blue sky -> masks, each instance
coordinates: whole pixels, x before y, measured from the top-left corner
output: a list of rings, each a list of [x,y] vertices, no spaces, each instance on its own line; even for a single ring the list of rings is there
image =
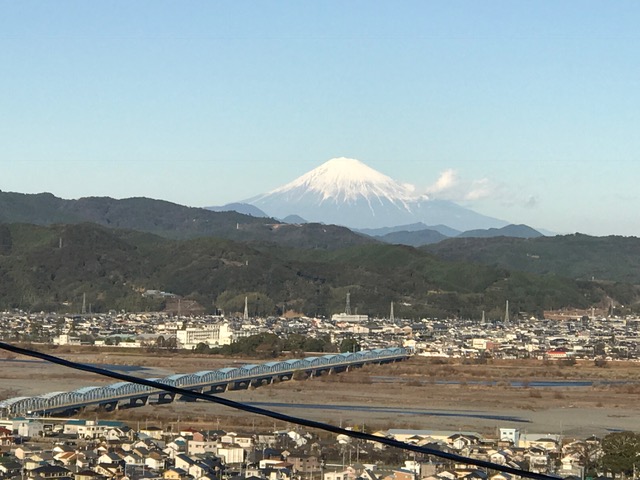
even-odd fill
[[[637,184],[640,179],[640,2],[570,1],[387,1],[255,2],[177,1],[41,2],[0,0],[0,190],[31,193],[49,191],[66,199],[99,194],[116,197],[147,196],[193,206],[217,205],[248,198],[286,183],[331,158],[345,156],[358,159],[392,177],[495,217],[556,231],[640,236],[640,200]]]

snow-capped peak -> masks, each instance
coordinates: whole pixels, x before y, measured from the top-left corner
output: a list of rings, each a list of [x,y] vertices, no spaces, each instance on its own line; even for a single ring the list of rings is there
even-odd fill
[[[284,194],[302,190],[319,194],[323,201],[330,201],[350,202],[362,197],[368,200],[375,198],[381,199],[383,198],[393,202],[404,202],[413,198],[412,189],[375,170],[358,160],[344,157],[332,159],[289,183],[268,193],[271,194]]]
[[[343,225],[353,228],[376,228],[420,222],[430,225],[445,224],[460,231],[491,226],[505,226],[505,222],[480,215],[450,202],[431,199],[426,195],[419,195],[411,185],[404,185],[373,169],[356,159],[344,158],[334,158],[287,184],[270,192],[243,201],[259,208],[274,218],[284,218],[294,213],[311,222],[320,222]]]

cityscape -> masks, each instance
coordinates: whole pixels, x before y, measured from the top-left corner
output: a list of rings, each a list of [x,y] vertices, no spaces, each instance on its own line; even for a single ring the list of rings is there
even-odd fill
[[[378,0],[249,2],[128,0],[101,2],[24,0],[0,3],[0,111],[0,480],[636,480],[640,479],[640,175],[639,2]]]
[[[254,318],[246,314],[235,317],[157,313],[60,314],[7,311],[2,313],[0,340],[47,348],[58,354],[106,350],[115,359],[118,351],[140,351],[152,356],[164,352],[173,355],[210,355],[218,349],[269,334],[283,340],[298,338],[320,340],[325,352],[344,350],[347,343],[353,351],[402,348],[410,355],[434,362],[462,362],[477,365],[503,361],[537,361],[549,365],[565,365],[565,369],[588,362],[602,369],[619,362],[638,361],[638,317],[619,318],[599,316],[601,312],[573,310],[546,312],[550,319],[506,317],[499,322],[453,319],[408,319],[392,318],[376,319],[350,314],[348,299],[345,311],[329,318],[285,317]],[[1,478],[132,478],[299,479],[350,480],[358,478],[373,480],[415,480],[500,479],[513,477],[504,473],[488,471],[426,455],[408,454],[383,445],[286,425],[265,428],[263,421],[249,428],[244,420],[226,430],[202,421],[181,421],[170,415],[149,426],[148,412],[135,421],[109,419],[113,407],[106,404],[68,418],[45,410],[0,421],[0,444],[6,456],[0,457]],[[495,428],[463,429],[392,428],[369,431],[374,435],[539,473],[572,479],[585,478],[616,470],[607,451],[611,435],[634,435],[627,432],[585,436],[544,431],[535,432],[535,425],[522,427],[505,417],[502,426],[498,418]],[[538,396],[534,380],[512,380],[510,388],[528,389],[532,398]],[[15,356],[4,356],[5,366],[16,360]],[[314,381],[294,376],[293,383]],[[233,396],[235,387],[229,387],[227,394]],[[248,384],[238,388],[253,390]],[[155,409],[164,408],[161,401]]]

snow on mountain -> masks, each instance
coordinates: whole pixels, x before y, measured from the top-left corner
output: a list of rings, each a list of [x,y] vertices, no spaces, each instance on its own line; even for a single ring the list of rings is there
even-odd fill
[[[321,198],[321,202],[346,203],[354,203],[363,198],[369,200],[386,200],[403,204],[414,199],[410,188],[375,170],[358,160],[343,157],[332,159],[291,182],[268,193],[265,197],[271,195],[284,195],[294,198],[310,193],[318,194]]]
[[[355,228],[377,228],[419,222],[430,224],[442,224],[460,230],[480,228],[501,227],[508,223],[500,220],[484,216],[448,201],[432,199],[425,195],[416,195],[412,186],[403,184],[355,159],[341,157],[332,159],[289,183],[265,194],[250,199],[243,202],[256,206],[271,216],[281,218],[294,214],[313,222],[330,223]]]

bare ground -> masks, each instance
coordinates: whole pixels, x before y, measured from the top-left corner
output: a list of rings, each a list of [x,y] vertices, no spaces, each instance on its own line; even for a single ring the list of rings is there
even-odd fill
[[[345,425],[367,425],[368,429],[395,428],[470,430],[492,433],[497,427],[515,426],[529,432],[554,433],[582,436],[626,429],[640,431],[640,406],[637,401],[640,390],[640,365],[635,363],[611,362],[604,368],[595,367],[591,361],[565,367],[531,360],[494,362],[484,365],[467,365],[456,362],[435,363],[423,358],[414,358],[406,362],[380,366],[370,366],[350,372],[304,380],[284,382],[249,390],[226,392],[224,396],[239,401],[284,405],[266,405],[270,408],[293,415]],[[113,380],[49,364],[17,358],[10,360],[0,358],[0,399],[20,395],[35,395],[53,391],[71,390],[83,386],[109,383]],[[163,355],[135,352],[101,351],[71,351],[62,355],[67,359],[96,364],[139,366],[144,368],[127,373],[148,378],[258,362],[254,359],[247,360],[184,354]],[[273,420],[252,416],[216,404],[176,402],[170,405],[152,406],[114,412],[108,416],[134,421],[173,422],[225,427],[273,425]],[[585,387],[565,386],[532,387],[526,385],[538,380],[549,381],[591,380],[594,385]],[[511,381],[524,382],[524,386],[513,387]]]

